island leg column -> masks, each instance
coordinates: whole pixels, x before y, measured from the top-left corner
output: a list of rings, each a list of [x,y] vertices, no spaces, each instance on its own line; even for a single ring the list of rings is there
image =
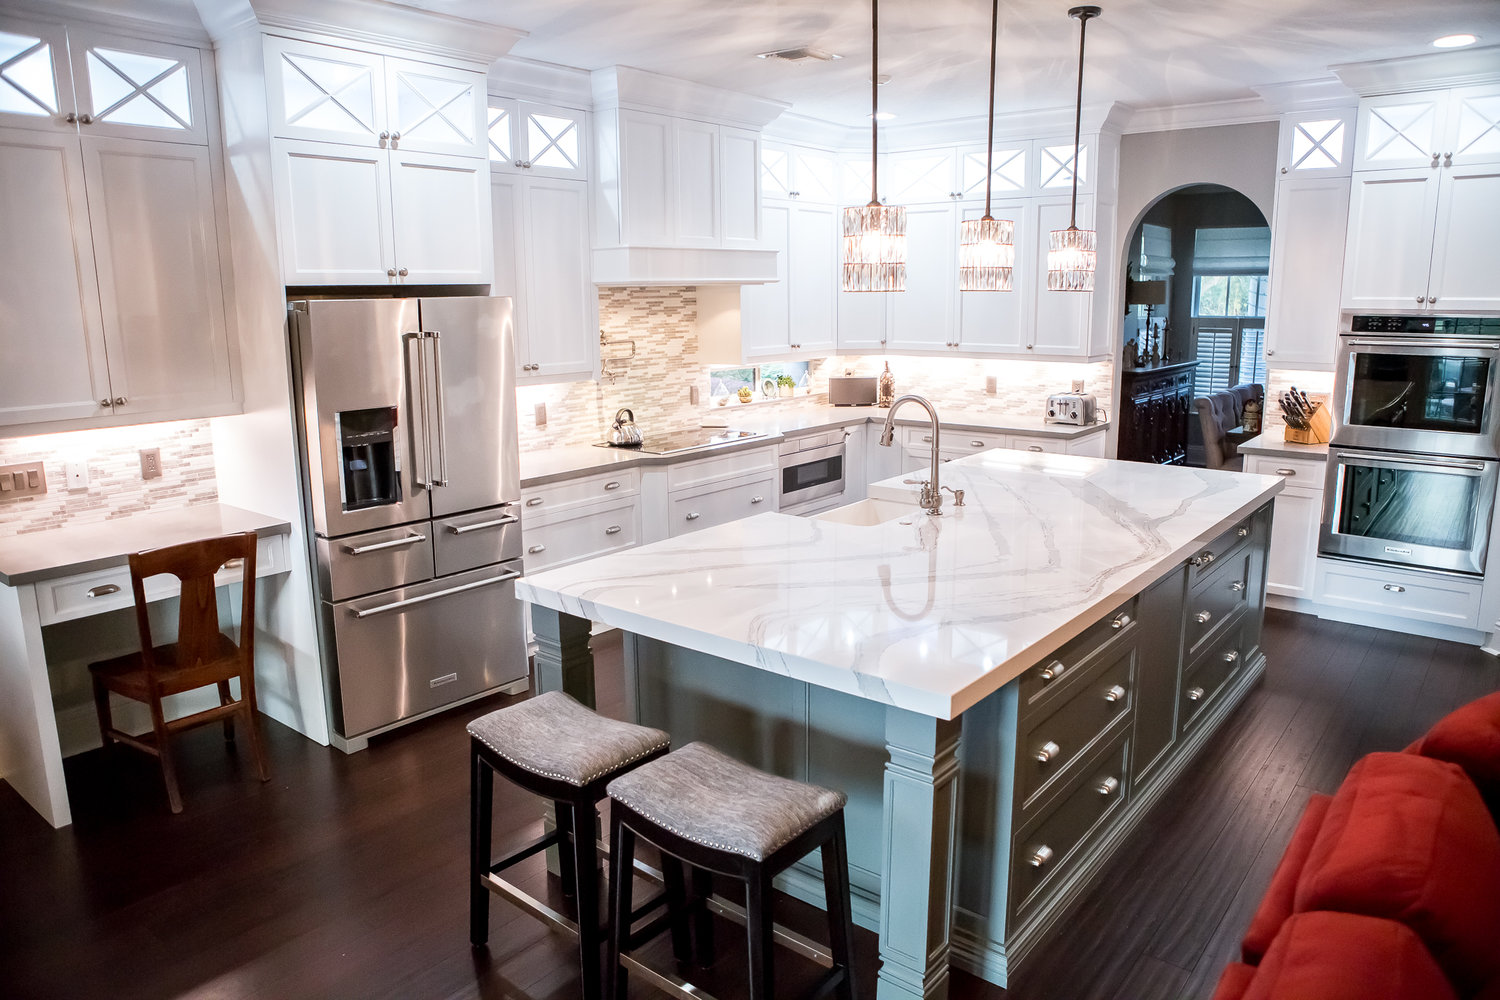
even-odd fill
[[[532,627],[538,644],[535,656],[536,692],[563,691],[591,709],[596,706],[594,664],[590,643],[591,621],[534,604],[531,607]]]
[[[884,776],[880,954],[877,1000],[947,1000],[949,983],[950,918],[955,847],[960,721],[941,720],[889,706],[886,716],[886,740],[889,757]]]

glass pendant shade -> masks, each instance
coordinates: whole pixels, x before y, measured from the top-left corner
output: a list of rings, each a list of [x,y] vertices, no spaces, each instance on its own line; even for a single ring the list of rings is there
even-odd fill
[[[1054,291],[1068,291],[1091,292],[1095,289],[1096,233],[1092,230],[1070,229],[1051,231],[1048,258],[1048,289]]]
[[[1011,291],[1014,261],[1013,222],[1009,220],[996,220],[992,218],[962,221],[960,236],[960,291]]]
[[[844,243],[842,286],[844,291],[875,292],[905,291],[907,249],[905,208],[872,204],[863,206],[845,208],[843,221]]]

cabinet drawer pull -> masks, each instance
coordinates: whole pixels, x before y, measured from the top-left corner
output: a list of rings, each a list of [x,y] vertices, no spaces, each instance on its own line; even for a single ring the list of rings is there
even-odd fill
[[[923,443],[932,443],[932,435],[924,435],[921,439]]]
[[[546,550],[545,544],[538,544],[536,545],[529,546],[527,550],[528,554],[538,554]]]
[[[1133,621],[1129,614],[1122,613],[1114,618],[1111,623],[1111,629],[1118,630],[1125,628]]]
[[[604,484],[604,490],[611,491],[621,488],[622,484],[618,481],[611,481]]]
[[[1222,657],[1223,661],[1227,663],[1234,663],[1238,661],[1239,657],[1238,651],[1230,650],[1224,653]]]
[[[605,528],[605,535],[613,535],[619,533],[622,529],[622,527],[618,525],[613,525]]]
[[[121,587],[116,584],[104,584],[93,587],[86,591],[85,596],[90,599],[112,595],[121,592]]]
[[[1062,752],[1060,746],[1054,742],[1048,741],[1041,746],[1034,754],[1035,759],[1041,763],[1047,763]]]
[[[1049,682],[1053,680],[1064,672],[1066,668],[1065,664],[1058,660],[1054,660],[1040,670],[1038,675],[1041,680],[1045,682]]]
[[[1123,700],[1127,693],[1126,689],[1120,685],[1111,685],[1105,692],[1103,697],[1106,702],[1111,703],[1117,703]]]
[[[1245,588],[1243,581],[1233,581],[1230,585],[1230,591],[1236,593],[1242,592]]]
[[[225,570],[235,570],[242,569],[244,565],[244,557],[237,557],[224,562],[221,568]]]
[[[981,448],[985,446],[985,442],[981,440],[971,440],[971,446],[977,448]]]
[[[750,504],[754,505],[762,503],[764,501],[764,497],[760,495],[755,495],[750,498]]]
[[[1026,449],[1030,452],[1043,452],[1044,449],[1040,446],[1036,445],[1031,445]]]
[[[525,502],[526,506],[530,507],[542,504],[544,501],[544,497],[533,497],[527,499]]]
[[[358,555],[416,544],[427,540],[427,536],[419,533],[415,533],[402,538],[361,546],[345,545],[344,550],[351,555]]]
[[[1406,590],[1404,586],[1393,584],[1385,584],[1383,589],[1389,592],[1396,593],[1402,593]]]
[[[1193,687],[1186,692],[1187,700],[1195,702],[1201,700],[1205,694],[1205,690],[1201,687]]]
[[[1297,474],[1295,469],[1287,468],[1277,468],[1275,471],[1276,474],[1285,477],[1292,477]]]
[[[700,513],[696,512],[690,512],[686,514],[686,520],[691,521],[698,519],[700,517]]]
[[[1207,610],[1203,610],[1194,615],[1194,620],[1201,624],[1208,624],[1212,619],[1212,613]]]
[[[1049,846],[1043,845],[1032,852],[1028,859],[1029,865],[1035,868],[1041,868],[1050,862],[1054,856],[1054,852]]]
[[[1097,793],[1103,797],[1109,797],[1117,793],[1120,785],[1119,779],[1114,777],[1107,777],[1096,786]]]
[[[1246,526],[1241,526],[1236,531],[1237,537],[1243,538],[1248,536],[1250,532],[1249,528]]]

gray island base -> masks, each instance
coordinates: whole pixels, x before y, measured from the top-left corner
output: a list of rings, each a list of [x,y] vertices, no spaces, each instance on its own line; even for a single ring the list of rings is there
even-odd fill
[[[934,517],[918,512],[909,489],[896,481],[871,487],[872,500],[808,519],[769,514],[525,578],[517,592],[533,604],[538,690],[563,690],[594,704],[590,625],[600,621],[624,631],[627,715],[670,732],[676,746],[701,738],[763,770],[844,790],[855,920],[880,935],[880,998],[946,997],[950,964],[1001,986],[1078,897],[1104,862],[1264,671],[1260,640],[1271,507],[1280,479],[998,450],[944,466],[945,479],[968,492],[968,504]],[[787,872],[780,887],[815,906],[822,902],[821,872],[806,861]]]

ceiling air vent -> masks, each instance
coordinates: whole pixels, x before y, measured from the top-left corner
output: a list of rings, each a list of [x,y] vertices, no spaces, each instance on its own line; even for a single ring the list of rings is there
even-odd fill
[[[840,55],[824,50],[808,46],[800,46],[778,50],[758,53],[756,58],[794,62],[798,62],[810,60],[829,61],[840,59]]]

